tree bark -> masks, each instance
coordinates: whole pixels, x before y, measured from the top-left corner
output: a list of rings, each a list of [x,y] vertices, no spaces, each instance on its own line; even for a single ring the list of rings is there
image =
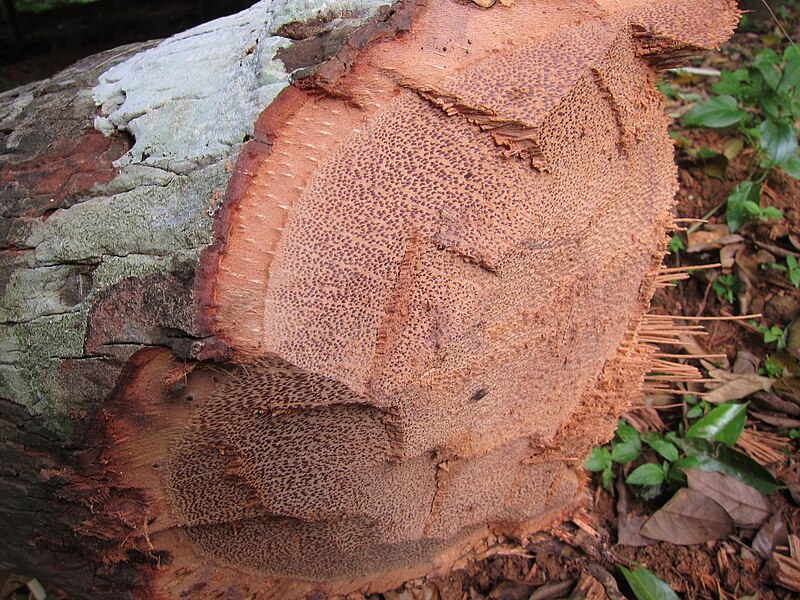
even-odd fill
[[[448,570],[455,560],[477,553],[497,534],[521,537],[557,519],[580,502],[581,462],[592,444],[609,439],[619,415],[639,393],[653,349],[645,342],[670,333],[644,316],[658,278],[676,182],[656,74],[729,36],[739,15],[732,1],[652,0],[501,2],[487,9],[472,2],[404,0],[391,6],[331,0],[314,4],[267,2],[163,41],[129,46],[89,58],[50,79],[0,95],[0,198],[2,202],[0,418],[3,439],[0,484],[0,565],[50,581],[80,598],[316,597],[387,589],[410,578]]]

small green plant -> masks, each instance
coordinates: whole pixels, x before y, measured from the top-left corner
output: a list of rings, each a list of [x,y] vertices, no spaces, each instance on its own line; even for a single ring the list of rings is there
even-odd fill
[[[737,230],[746,222],[752,218],[758,218],[762,220],[783,218],[781,211],[774,207],[760,207],[761,182],[745,181],[737,184],[727,198],[726,216],[729,229],[733,232]]]
[[[671,237],[667,245],[669,252],[673,254],[676,254],[682,250],[686,250],[686,246],[677,234]]]
[[[786,265],[782,265],[778,263],[768,263],[775,269],[786,273],[790,281],[795,288],[800,287],[800,265],[795,257],[789,254],[786,259]]]
[[[783,345],[782,343],[785,333],[781,327],[774,325],[770,327],[762,326],[757,326],[757,330],[763,335],[763,340],[765,344],[778,343],[778,349],[781,349]]]
[[[733,274],[719,274],[712,284],[712,288],[715,292],[718,298],[725,300],[730,304],[733,304],[735,295],[739,288],[739,279]]]
[[[711,407],[707,402],[686,395],[687,403],[691,403],[690,411],[697,410],[697,418],[680,437],[675,431],[662,434],[651,432],[640,433],[624,420],[619,421],[615,437],[608,445],[593,448],[583,465],[588,471],[600,473],[603,487],[610,492],[617,467],[640,462],[626,477],[625,482],[640,496],[646,499],[655,498],[667,488],[685,483],[684,468],[699,468],[703,470],[720,471],[737,478],[767,494],[777,489],[778,484],[766,470],[753,460],[733,449],[744,428],[748,404],[728,402]]]
[[[761,207],[761,186],[772,168],[781,168],[791,177],[800,179],[800,158],[795,124],[800,118],[800,50],[790,45],[781,55],[768,48],[758,51],[749,67],[722,72],[719,81],[711,86],[712,97],[694,107],[684,115],[684,125],[713,128],[735,128],[755,153],[750,177],[736,185],[727,200],[727,219],[730,230],[735,233],[750,218],[769,219],[782,218],[782,213],[775,207]]]
[[[605,447],[595,447],[584,463],[584,467],[591,472],[600,472],[603,486],[606,490],[610,490],[614,477],[612,468],[614,463],[624,464],[635,461],[641,454],[641,440],[637,431],[623,420],[619,420],[615,437],[610,444],[610,450]]]
[[[758,370],[761,374],[774,379],[782,377],[784,372],[784,366],[777,358],[770,356],[764,360],[762,368]]]
[[[610,491],[614,476],[612,468],[613,464],[610,451],[607,448],[598,446],[593,448],[583,464],[583,467],[590,472],[599,472],[601,475],[601,481],[604,489]]]
[[[705,415],[708,411],[710,404],[694,395],[684,395],[684,399],[688,407],[685,415],[688,420],[695,420]]]

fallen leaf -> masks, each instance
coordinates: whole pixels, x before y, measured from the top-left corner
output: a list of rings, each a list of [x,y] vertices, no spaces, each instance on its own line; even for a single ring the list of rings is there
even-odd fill
[[[733,521],[723,507],[713,500],[693,489],[681,488],[662,508],[654,513],[641,529],[641,533],[651,538],[680,545],[690,545],[718,539],[735,531]]]
[[[727,244],[741,242],[745,239],[738,234],[731,234],[726,226],[717,230],[709,230],[706,228],[688,233],[687,236],[688,246],[685,252],[694,253],[709,250],[718,249]]]
[[[630,494],[629,487],[620,479],[618,479],[616,485],[618,499],[616,504],[618,517],[617,532],[617,543],[623,545],[639,547],[655,544],[658,541],[643,536],[640,532],[642,525],[646,522],[649,517],[629,512]]]
[[[621,545],[637,547],[641,547],[651,545],[657,543],[658,541],[640,534],[643,525],[650,517],[631,513],[618,517],[617,536],[617,543]]]
[[[770,425],[786,429],[796,428],[800,427],[800,420],[788,417],[778,414],[772,414],[759,411],[752,411],[751,414],[753,418],[760,420]]]
[[[725,244],[720,250],[720,263],[722,267],[728,269],[733,267],[735,263],[735,259],[738,252],[746,247],[744,243],[736,243],[732,244]]]
[[[788,486],[790,494],[794,502],[798,506],[800,506],[800,483],[796,483],[790,484]]]
[[[564,582],[555,582],[541,586],[531,594],[528,600],[551,600],[557,598],[561,598],[565,596],[573,586],[573,581],[566,581]]]
[[[755,374],[738,374],[720,369],[710,369],[709,374],[713,379],[718,380],[721,384],[707,383],[706,387],[712,390],[703,398],[710,403],[719,403],[743,398],[757,391],[769,392],[774,382],[773,379]]]
[[[760,362],[759,358],[752,353],[746,350],[738,350],[732,370],[733,373],[738,375],[755,373]]]
[[[733,138],[726,141],[723,145],[722,150],[722,154],[728,158],[729,160],[733,160],[740,153],[744,146],[744,142],[742,138]]]
[[[788,543],[788,533],[782,519],[782,515],[779,511],[771,517],[760,529],[756,535],[751,545],[752,549],[765,558],[769,558],[772,554],[776,546],[785,545]]]
[[[786,328],[785,346],[787,351],[796,359],[800,359],[800,319],[794,319]]]
[[[699,468],[705,471],[723,472],[755,488],[763,494],[767,495],[780,488],[780,484],[775,480],[771,473],[760,464],[748,456],[729,447],[722,442],[712,441],[700,438],[688,438],[676,439],[675,443],[688,455],[672,464],[679,468]]]
[[[772,508],[768,500],[756,489],[734,478],[719,472],[710,472],[697,469],[685,469],[688,481],[689,488],[698,492],[715,501],[723,507],[733,520],[735,525],[741,527],[756,528],[763,524],[772,514]]]
[[[741,283],[740,290],[737,296],[740,303],[740,312],[747,313],[750,309],[751,302],[758,283],[759,263],[758,257],[748,253],[747,248],[742,248],[735,254],[735,274]]]
[[[532,588],[535,587],[531,584],[520,582],[506,580],[501,582],[493,588],[489,595],[490,600],[528,600],[531,594]]]
[[[800,416],[800,406],[794,402],[783,399],[774,393],[766,394],[759,393],[754,395],[752,403],[760,409],[767,410],[793,416]]]
[[[641,567],[636,567],[632,572],[624,567],[619,568],[631,589],[638,600],[679,600],[679,596],[670,588],[668,584],[646,569]]]
[[[726,172],[728,167],[729,159],[722,154],[716,154],[713,156],[702,159],[703,167],[703,172],[709,176],[724,181],[726,178]]]

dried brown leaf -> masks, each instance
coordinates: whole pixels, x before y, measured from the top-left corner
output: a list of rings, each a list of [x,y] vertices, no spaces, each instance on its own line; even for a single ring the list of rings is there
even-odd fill
[[[718,539],[732,533],[734,529],[733,521],[723,507],[703,494],[692,489],[682,488],[642,526],[641,533],[651,538],[680,545],[690,545]]]
[[[775,380],[755,374],[739,374],[719,369],[710,369],[709,374],[713,379],[718,380],[721,384],[707,383],[706,387],[713,389],[705,398],[709,403],[719,403],[743,398],[757,391],[769,392]]]
[[[756,407],[761,409],[794,416],[800,416],[800,406],[793,402],[788,400],[784,400],[774,393],[768,394],[756,394],[753,398],[752,404]]]
[[[574,581],[566,581],[564,582],[555,582],[541,586],[530,596],[528,600],[550,600],[564,597],[574,585]]]
[[[723,268],[729,269],[733,267],[735,263],[736,254],[747,246],[743,243],[737,243],[733,244],[728,244],[723,246],[720,250],[720,262]]]
[[[773,512],[771,504],[758,490],[724,473],[704,471],[697,469],[683,469],[687,476],[689,488],[699,492],[715,501],[724,508],[733,520],[736,526],[753,528],[758,527],[766,521]]]
[[[771,517],[760,529],[756,535],[751,545],[752,549],[765,558],[769,558],[772,554],[776,546],[788,544],[788,534],[780,512],[778,512]]]
[[[752,353],[746,350],[738,350],[732,370],[733,373],[738,375],[755,373],[760,362],[759,358]]]
[[[800,359],[800,319],[794,319],[786,328],[786,336],[785,341],[786,349],[789,353],[792,356],[796,359]]]
[[[654,544],[658,541],[640,534],[643,525],[650,517],[631,513],[618,517],[617,538],[617,542],[622,545],[638,547],[646,546]]]
[[[653,544],[658,541],[646,537],[640,534],[641,527],[650,517],[629,512],[630,496],[630,492],[628,487],[621,478],[616,481],[618,522],[617,529],[617,543],[623,545],[639,547]]]
[[[784,416],[784,415],[751,410],[749,414],[753,417],[776,427],[788,429],[800,427],[800,420]]]
[[[788,485],[789,492],[794,502],[797,506],[800,506],[800,483],[794,483]]]
[[[501,582],[493,588],[489,595],[490,600],[528,600],[535,585],[526,583],[506,580]]]
[[[717,231],[699,230],[688,234],[688,246],[685,252],[694,253],[710,250],[719,249],[727,245],[743,242],[744,238],[738,234],[729,234],[727,228]]]

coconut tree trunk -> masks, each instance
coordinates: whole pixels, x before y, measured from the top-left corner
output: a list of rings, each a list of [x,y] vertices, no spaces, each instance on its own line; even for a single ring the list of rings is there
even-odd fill
[[[729,36],[739,16],[733,2],[673,0],[502,0],[493,6],[449,0],[279,2],[274,0],[160,42],[129,46],[88,58],[52,78],[0,95],[2,234],[0,368],[0,566],[39,577],[84,598],[299,597],[382,590],[413,577],[443,571],[499,533],[522,536],[561,517],[580,501],[580,463],[592,444],[609,438],[618,415],[639,392],[651,351],[639,335],[662,257],[676,182],[660,96],[653,87],[660,71]]]

